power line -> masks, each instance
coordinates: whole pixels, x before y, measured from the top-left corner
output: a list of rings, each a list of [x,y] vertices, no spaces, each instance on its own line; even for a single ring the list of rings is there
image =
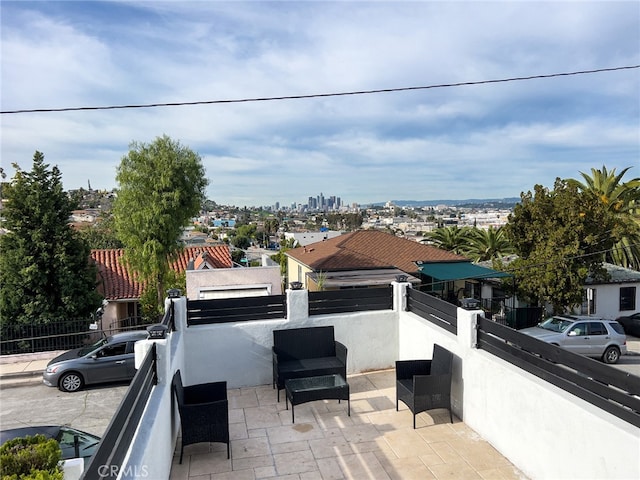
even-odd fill
[[[504,78],[498,79],[440,84],[421,86],[391,88],[343,92],[265,97],[219,100],[213,100],[186,102],[177,102],[142,104],[73,107],[26,109],[0,111],[0,114],[43,113],[78,111],[113,110],[118,109],[131,109],[185,106],[242,103],[304,99],[386,93],[456,87],[512,82],[519,81],[591,74],[640,68],[640,64],[616,67],[578,71]]]

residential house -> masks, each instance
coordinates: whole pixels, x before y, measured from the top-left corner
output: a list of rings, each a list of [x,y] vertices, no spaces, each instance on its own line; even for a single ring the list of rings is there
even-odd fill
[[[583,299],[582,304],[573,310],[574,314],[593,315],[611,319],[632,314],[640,311],[640,272],[608,263],[602,264],[608,275],[607,279],[596,280],[590,277],[585,281]],[[528,305],[523,301],[514,296],[506,297],[502,288],[501,279],[504,275],[487,278],[483,285],[481,297],[484,301],[482,306],[497,312],[497,303],[502,303],[500,310],[506,308],[507,314],[510,310],[523,309]],[[516,256],[503,257],[503,262],[508,265]],[[480,262],[480,265],[488,265],[492,262]],[[544,310],[541,306],[539,316],[544,314]],[[550,313],[550,305],[545,309]]]
[[[325,231],[311,232],[285,232],[284,236],[286,240],[293,239],[294,241],[294,245],[302,246],[306,246],[315,243],[337,237],[344,233],[340,231],[326,230]]]
[[[605,262],[604,267],[608,274],[608,279],[596,281],[589,277],[585,283],[585,291],[584,300],[579,313],[584,314],[590,314],[612,319],[622,316],[626,316],[640,311],[640,272]]]
[[[246,268],[233,268],[213,266],[208,263],[208,253],[204,251],[188,264],[186,272],[186,295],[189,300],[195,300],[276,295],[282,294],[282,280],[280,264],[272,261],[267,255],[262,254],[262,266]]]
[[[398,278],[404,277],[416,286],[422,283],[421,274],[417,262],[470,262],[465,257],[431,246],[397,237],[392,234],[377,230],[359,230],[287,251],[288,282],[301,282],[302,287],[312,291],[321,290],[378,286],[387,285]]]
[[[145,286],[144,282],[139,281],[123,260],[124,249],[99,249],[91,251],[91,257],[98,269],[98,290],[103,296],[105,300],[101,318],[103,330],[109,330],[119,328],[129,322],[135,321],[140,316],[139,305],[139,300]],[[189,266],[202,270],[205,269],[232,268],[232,262],[229,247],[226,245],[187,247],[180,251],[176,258],[171,264],[171,268],[178,272],[185,272]]]

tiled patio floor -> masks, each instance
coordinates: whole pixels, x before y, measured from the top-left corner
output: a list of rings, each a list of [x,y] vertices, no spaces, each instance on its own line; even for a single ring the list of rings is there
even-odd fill
[[[265,479],[306,480],[371,479],[526,479],[524,475],[490,445],[454,416],[454,423],[450,424],[448,411],[442,410],[420,414],[417,418],[417,429],[413,430],[411,412],[401,403],[400,412],[395,411],[395,371],[387,370],[348,377],[351,393],[351,417],[347,416],[347,403],[333,400],[312,402],[296,406],[296,424],[291,423],[291,412],[285,409],[284,391],[281,391],[281,401],[277,404],[275,391],[270,385],[229,390],[231,460],[226,459],[226,444],[198,444],[185,447],[183,463],[178,465],[180,444],[178,439],[170,480]]]

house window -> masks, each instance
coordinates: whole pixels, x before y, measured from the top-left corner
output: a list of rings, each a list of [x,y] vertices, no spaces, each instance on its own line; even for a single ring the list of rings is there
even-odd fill
[[[298,281],[302,281],[302,276],[303,278],[302,271],[302,266],[300,265],[298,265],[298,275],[297,279]]]
[[[636,310],[636,287],[620,287],[620,298],[619,307],[620,311]]]
[[[139,302],[127,302],[126,305],[127,311],[127,315],[126,313],[127,318],[138,318],[139,316],[140,307],[139,306]]]

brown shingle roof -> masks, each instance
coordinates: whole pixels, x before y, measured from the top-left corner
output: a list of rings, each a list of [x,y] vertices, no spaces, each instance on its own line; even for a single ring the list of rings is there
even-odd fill
[[[361,230],[287,251],[286,254],[315,271],[330,271],[396,267],[409,274],[416,273],[418,269],[414,262],[418,261],[433,262],[456,261],[469,261],[464,257],[435,247],[404,239],[379,230]]]
[[[139,298],[144,288],[145,284],[136,280],[131,271],[122,260],[124,253],[124,249],[100,249],[91,251],[91,256],[98,269],[98,290],[107,300],[128,299],[135,299]],[[184,272],[189,262],[205,252],[208,264],[216,268],[232,268],[232,262],[229,247],[225,245],[185,247],[171,264],[172,269],[178,272]]]

